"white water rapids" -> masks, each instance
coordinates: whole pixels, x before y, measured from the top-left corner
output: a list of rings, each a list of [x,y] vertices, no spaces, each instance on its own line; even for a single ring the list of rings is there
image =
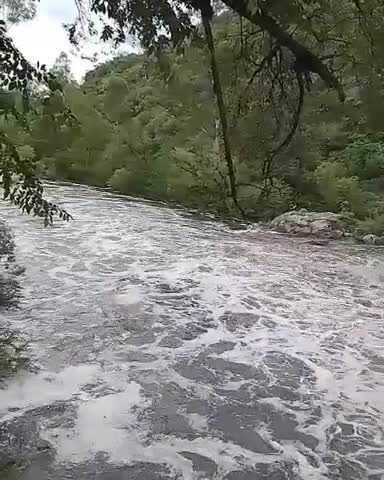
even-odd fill
[[[220,223],[199,219],[190,214],[145,202],[132,201],[87,187],[61,186],[48,188],[50,193],[74,215],[75,221],[45,229],[40,222],[3,205],[0,212],[15,231],[18,263],[27,267],[21,280],[22,294],[19,307],[0,312],[2,320],[18,328],[30,339],[36,371],[14,377],[0,393],[0,455],[18,458],[23,466],[15,477],[24,480],[203,480],[289,480],[358,479],[381,480],[384,476],[384,251],[379,248],[360,247],[339,242],[326,247],[310,245],[305,239],[289,238],[258,229],[234,232]]]

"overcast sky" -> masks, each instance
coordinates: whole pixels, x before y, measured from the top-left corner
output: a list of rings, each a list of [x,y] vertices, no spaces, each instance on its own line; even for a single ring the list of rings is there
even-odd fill
[[[11,35],[14,40],[16,45],[29,60],[36,63],[38,60],[50,67],[62,51],[68,52],[71,61],[71,65],[74,76],[79,80],[89,70],[93,67],[92,62],[81,59],[79,54],[75,54],[69,43],[67,35],[63,27],[63,23],[69,23],[73,21],[76,16],[76,8],[74,0],[39,0],[37,15],[33,21],[25,22],[11,28]],[[87,55],[91,55],[97,51],[100,53],[102,46],[98,47],[94,45],[88,44],[84,50]]]

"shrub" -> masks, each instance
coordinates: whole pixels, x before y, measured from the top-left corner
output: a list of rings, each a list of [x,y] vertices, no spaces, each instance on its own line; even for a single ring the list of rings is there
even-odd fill
[[[9,274],[9,267],[14,261],[14,252],[15,246],[11,232],[5,224],[0,222],[0,308],[7,308],[13,305],[19,289],[19,286],[14,275]],[[14,373],[18,370],[27,366],[29,362],[26,352],[26,343],[22,338],[18,332],[0,326],[0,386],[3,379]]]
[[[356,229],[357,236],[363,236],[367,234],[372,234],[378,236],[384,236],[384,213],[379,215],[375,215],[360,222],[359,223]]]
[[[350,174],[366,180],[377,178],[384,175],[384,137],[378,135],[374,136],[370,135],[360,135],[349,145],[344,149],[343,156]]]
[[[3,380],[21,369],[26,369],[29,365],[29,359],[27,355],[27,343],[18,332],[10,329],[0,328],[0,385]]]
[[[129,172],[124,168],[120,168],[115,171],[109,180],[109,184],[111,188],[121,193],[125,194],[129,194],[131,191],[131,177]]]
[[[318,192],[324,203],[326,209],[336,212],[351,212],[361,219],[365,216],[367,212],[368,195],[361,188],[358,177],[346,176],[345,167],[337,162],[324,162],[315,170],[315,176]]]

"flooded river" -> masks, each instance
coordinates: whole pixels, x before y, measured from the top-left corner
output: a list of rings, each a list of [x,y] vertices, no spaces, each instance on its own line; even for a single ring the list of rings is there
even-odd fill
[[[188,213],[145,202],[137,202],[85,187],[61,186],[48,189],[74,216],[75,221],[45,229],[39,220],[23,216],[10,207],[2,206],[0,211],[16,234],[18,264],[26,265],[26,273],[20,279],[22,293],[19,308],[0,312],[2,320],[21,330],[29,338],[36,371],[13,378],[0,393],[0,457],[14,458],[24,466],[11,477],[23,480],[321,480],[384,479],[384,249],[336,243],[326,247],[310,245],[306,240],[285,237],[255,228],[247,231],[233,231],[219,223],[199,219]]]

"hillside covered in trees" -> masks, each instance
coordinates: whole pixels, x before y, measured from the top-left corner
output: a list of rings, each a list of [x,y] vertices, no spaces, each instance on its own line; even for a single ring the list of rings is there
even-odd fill
[[[329,62],[337,78],[343,79],[343,87],[333,89],[297,63],[291,52],[265,31],[230,11],[219,7],[213,20],[214,41],[227,117],[228,131],[234,168],[234,179],[240,210],[250,220],[264,220],[288,210],[302,208],[318,211],[351,212],[360,222],[361,232],[384,234],[384,130],[383,41],[380,14],[384,9],[379,1],[364,8],[357,2],[329,2],[326,10],[319,4],[303,7],[298,18],[293,10],[281,8],[281,22],[296,23],[301,37],[316,50],[319,59]],[[202,35],[197,35],[182,49],[164,48],[118,57],[88,73],[80,85],[73,80],[68,58],[62,53],[52,71],[63,86],[64,96],[58,90],[47,102],[37,90],[33,96],[34,107],[28,115],[29,129],[22,129],[8,115],[2,126],[15,141],[22,155],[37,161],[39,175],[45,178],[70,181],[111,188],[120,193],[173,202],[226,214],[240,215],[231,195],[221,129],[210,72],[209,52]],[[67,122],[67,111],[73,113],[73,121]]]

